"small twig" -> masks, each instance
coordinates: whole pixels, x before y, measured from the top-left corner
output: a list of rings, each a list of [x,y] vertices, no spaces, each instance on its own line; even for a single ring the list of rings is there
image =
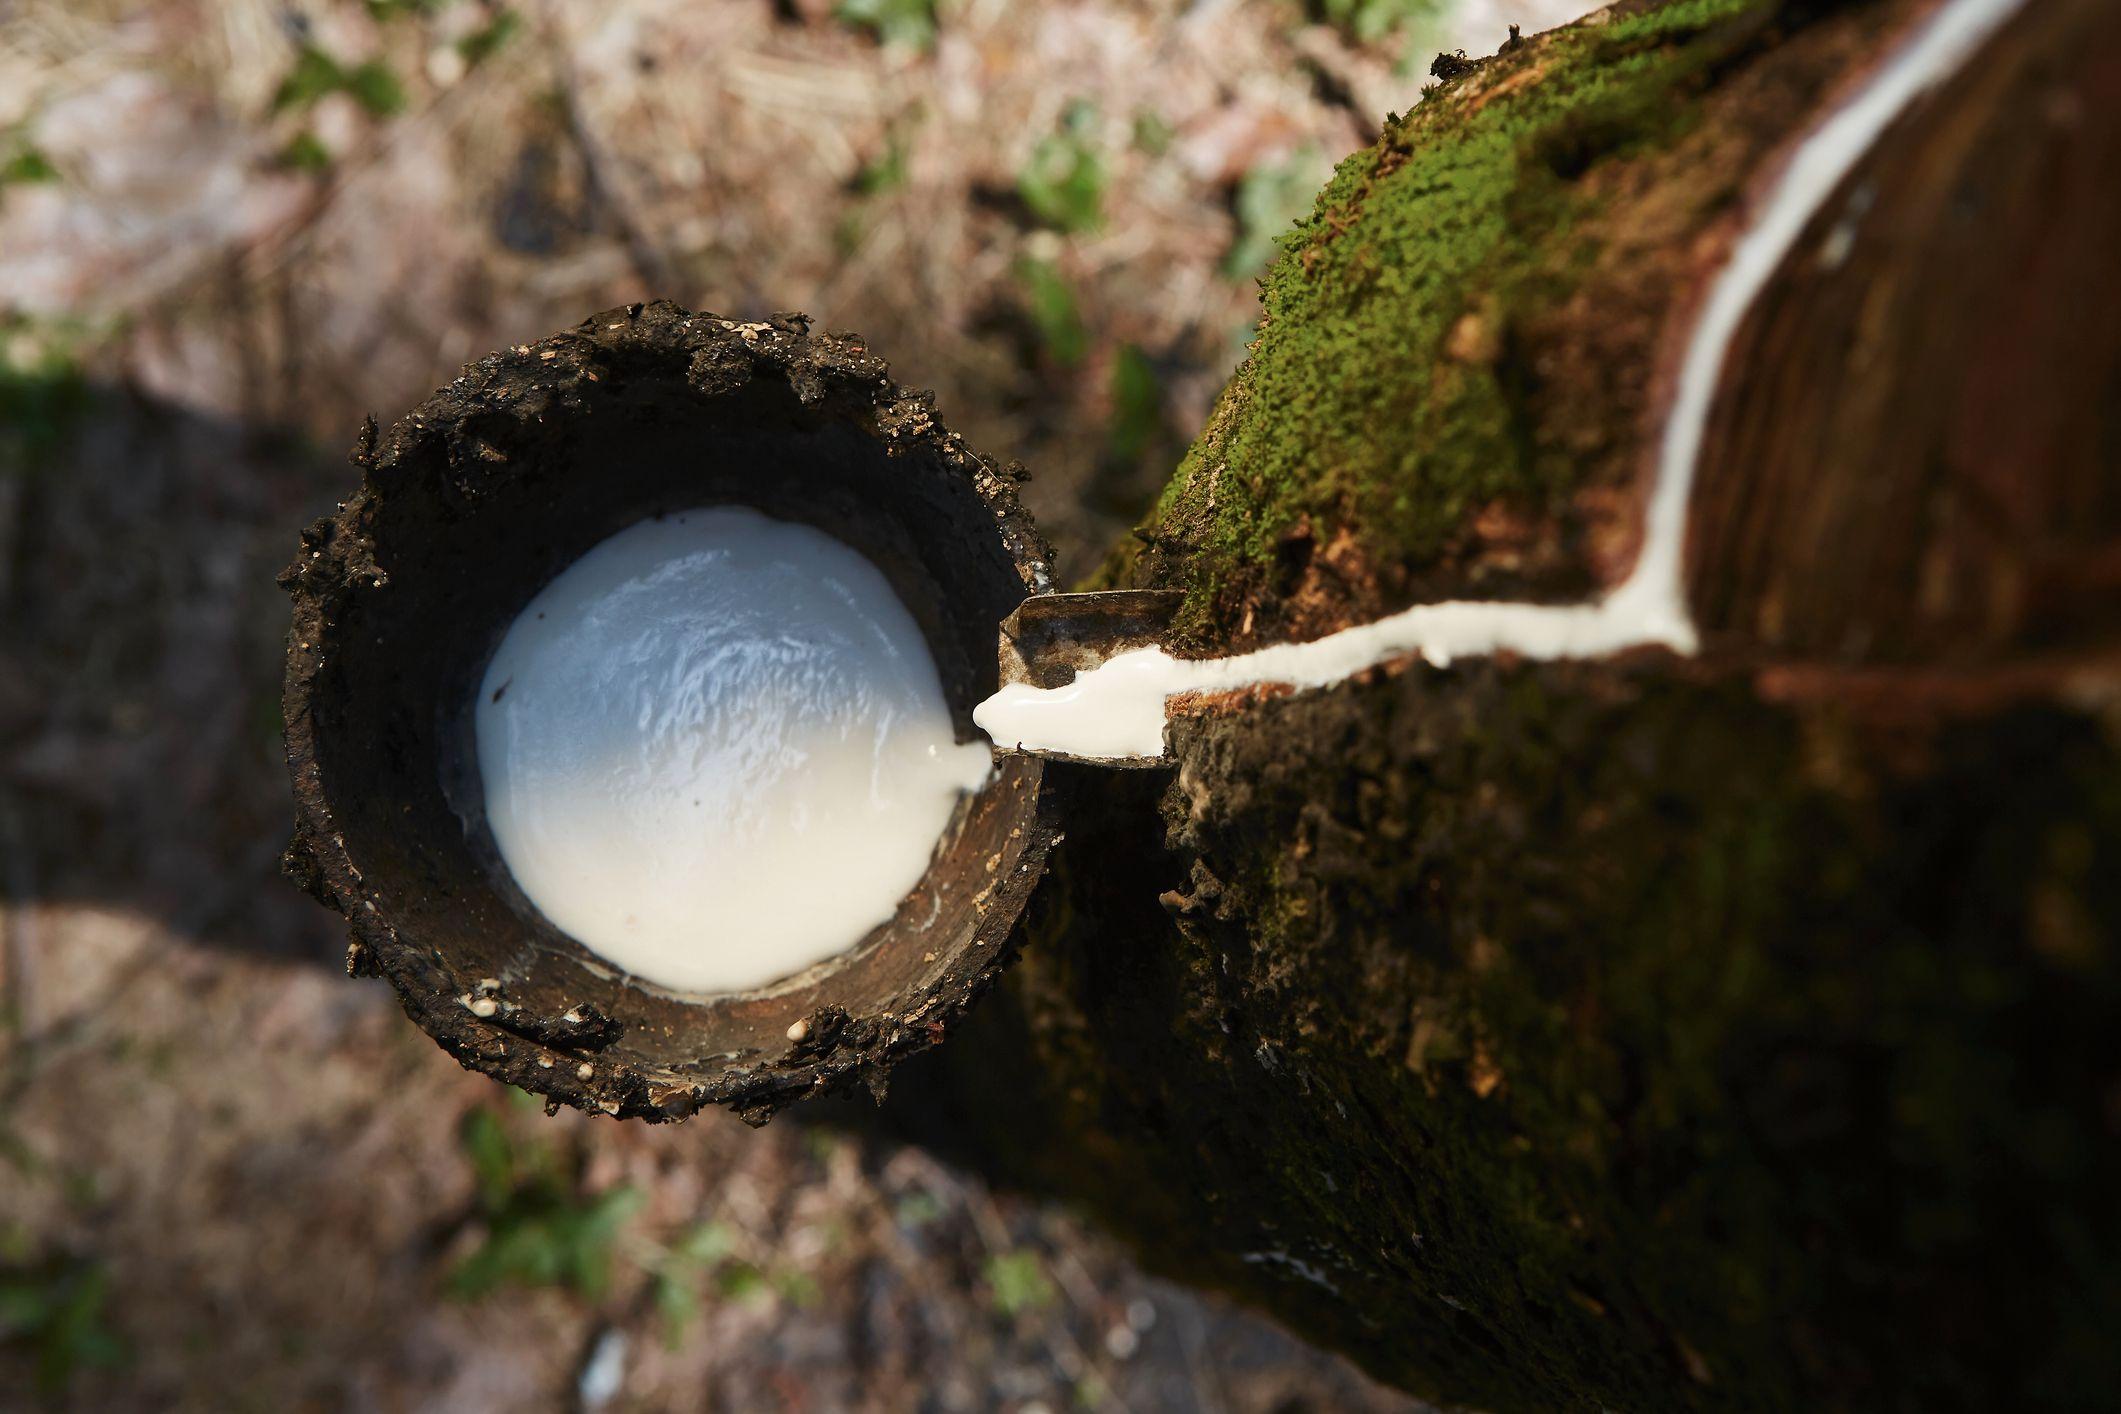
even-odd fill
[[[582,159],[587,200],[592,208],[610,215],[637,275],[651,297],[682,298],[676,264],[647,231],[623,182],[617,178],[611,159],[584,118],[571,49],[556,32],[557,21],[551,3],[541,6],[541,30],[547,47],[553,56],[556,83],[569,137]]]

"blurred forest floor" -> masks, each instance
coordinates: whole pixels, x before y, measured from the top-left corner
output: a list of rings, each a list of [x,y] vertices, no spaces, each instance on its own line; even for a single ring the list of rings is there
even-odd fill
[[[1567,0],[1471,0],[1440,20],[1412,0],[1203,0],[1187,4],[777,0],[364,0],[0,0],[0,1406],[95,1409],[1392,1410],[1411,1406],[1254,1316],[1149,1279],[1077,1219],[891,1146],[788,1120],[754,1134],[719,1113],[671,1130],[556,1117],[458,1068],[401,1017],[384,986],[340,977],[338,926],[276,876],[289,816],[277,732],[283,604],[271,581],[304,523],[354,484],[342,454],[363,414],[392,418],[478,355],[651,295],[736,317],[792,308],[863,334],[979,448],[1032,467],[1027,495],[1073,578],[1139,517],[1249,336],[1255,276],[1329,168],[1417,95],[1430,51],[1494,48],[1507,20],[1544,28],[1582,7]]]

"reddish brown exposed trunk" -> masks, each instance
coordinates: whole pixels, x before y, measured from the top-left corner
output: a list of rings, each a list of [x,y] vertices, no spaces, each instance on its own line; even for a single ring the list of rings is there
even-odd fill
[[[2121,163],[2121,31],[2110,5],[2039,3],[1923,116],[1888,133],[1763,297],[1730,353],[1730,375],[1704,450],[1691,553],[1693,602],[1707,629],[1734,646],[1873,663],[1962,664],[2112,646],[2121,580],[2121,364],[2114,325],[2121,308],[2121,207],[2114,190]]]

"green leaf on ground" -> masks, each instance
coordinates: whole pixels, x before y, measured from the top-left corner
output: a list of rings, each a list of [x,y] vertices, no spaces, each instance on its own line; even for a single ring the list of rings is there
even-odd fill
[[[315,46],[305,44],[298,51],[294,66],[278,87],[272,101],[272,108],[275,112],[309,107],[324,96],[341,90],[347,82],[347,72],[338,62]]]
[[[1125,463],[1135,463],[1147,450],[1163,423],[1163,387],[1155,370],[1140,348],[1130,343],[1122,346],[1115,357],[1110,378],[1111,416],[1107,434],[1108,450],[1113,459]]]
[[[305,44],[299,49],[294,66],[276,90],[271,106],[273,111],[305,110],[326,96],[340,91],[348,94],[374,117],[387,117],[402,111],[406,105],[405,89],[393,70],[384,61],[371,59],[349,69],[316,46]]]
[[[333,163],[332,154],[312,132],[305,130],[296,134],[281,150],[276,159],[278,165],[292,170],[311,173],[319,173],[329,170]]]
[[[666,1348],[676,1350],[682,1346],[685,1331],[699,1311],[700,1301],[697,1287],[689,1280],[677,1274],[665,1271],[656,1273],[652,1288],[653,1302],[663,1325]]]
[[[1029,1251],[1015,1251],[990,1257],[985,1268],[985,1275],[996,1309],[1007,1316],[1040,1309],[1052,1303],[1058,1293],[1045,1272],[1039,1254]]]
[[[71,437],[88,412],[90,395],[79,366],[55,341],[21,325],[0,320],[0,475],[29,471],[41,465]],[[0,1143],[0,1156],[8,1146]]]
[[[906,184],[908,173],[907,153],[901,139],[894,133],[887,139],[884,151],[864,164],[856,173],[853,186],[858,194],[866,197],[880,195],[899,189]]]
[[[392,69],[381,60],[370,60],[358,66],[347,76],[346,89],[373,117],[388,117],[400,112],[406,107],[406,97],[402,84]]]
[[[53,183],[59,180],[60,174],[57,169],[40,149],[25,143],[17,147],[11,154],[0,160],[0,186]]]
[[[522,30],[522,19],[515,10],[502,10],[479,29],[459,40],[457,44],[458,52],[470,67],[476,67],[492,57],[510,42]]]
[[[822,1300],[822,1289],[817,1279],[807,1272],[790,1268],[777,1271],[773,1274],[771,1283],[776,1293],[785,1301],[799,1308],[807,1309],[816,1305]]]
[[[594,1195],[580,1195],[561,1200],[521,1192],[499,1211],[488,1216],[488,1235],[483,1245],[458,1265],[450,1279],[451,1293],[466,1299],[482,1296],[504,1285],[568,1287],[592,1302],[601,1299],[609,1289],[614,1243],[623,1225],[642,1204],[642,1194],[622,1186]]]
[[[937,28],[935,0],[841,0],[835,9],[835,17],[843,23],[872,32],[883,44],[923,50],[933,47]]]
[[[1162,156],[1169,148],[1175,136],[1174,128],[1162,115],[1153,110],[1143,109],[1135,114],[1132,125],[1131,139],[1135,148],[1152,157]]]
[[[623,1227],[643,1203],[643,1195],[624,1185],[593,1194],[581,1191],[574,1168],[550,1144],[517,1142],[497,1112],[482,1107],[467,1114],[460,1131],[460,1144],[474,1173],[477,1211],[486,1231],[482,1244],[458,1264],[448,1278],[452,1295],[473,1299],[505,1285],[568,1287],[594,1302],[609,1288],[614,1250]]]
[[[37,1385],[48,1396],[63,1391],[80,1370],[120,1366],[130,1357],[129,1345],[109,1324],[106,1308],[110,1292],[109,1274],[99,1260],[60,1256],[24,1268],[0,1269],[0,1345],[14,1345],[31,1353]]]
[[[1027,311],[1046,356],[1056,363],[1070,366],[1080,363],[1088,352],[1088,335],[1079,312],[1076,297],[1067,280],[1051,261],[1027,258],[1018,264],[1016,274],[1027,300]]]
[[[1106,168],[1095,146],[1096,110],[1080,99],[1069,106],[1057,131],[1041,139],[1016,178],[1017,194],[1034,217],[1043,224],[1063,232],[1077,232],[1095,228],[1102,220],[1102,201],[1107,182]]]
[[[745,1261],[729,1262],[720,1268],[714,1279],[717,1292],[724,1299],[734,1301],[752,1300],[766,1293],[767,1287],[764,1276],[753,1266]]]

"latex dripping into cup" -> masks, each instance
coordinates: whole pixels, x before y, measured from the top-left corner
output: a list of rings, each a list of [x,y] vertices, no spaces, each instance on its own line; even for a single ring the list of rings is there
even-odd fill
[[[473,707],[479,789],[501,864],[527,901],[557,928],[636,981],[678,992],[731,993],[764,988],[836,956],[885,923],[926,870],[960,797],[979,791],[992,767],[986,740],[956,742],[933,660],[914,620],[876,565],[822,531],[733,504],[660,514],[616,533],[567,566],[517,613],[481,676]],[[1136,651],[1163,631],[1178,595],[1141,591],[1033,596],[999,625],[1001,684],[1054,688],[1122,651]],[[837,866],[836,888],[808,888],[820,859]]]
[[[1010,471],[974,453],[851,335],[812,336],[800,316],[742,324],[655,303],[606,312],[565,333],[491,357],[356,451],[361,489],[311,528],[281,581],[295,599],[283,709],[298,818],[287,871],[350,922],[349,971],[388,979],[413,1019],[463,1063],[561,1104],[667,1121],[719,1103],[758,1123],[795,1100],[857,1080],[880,1092],[897,1063],[944,1038],[1012,957],[1015,926],[1064,822],[1045,773],[1054,756],[1125,767],[1160,763],[1163,696],[1136,681],[1125,706],[1131,754],[1074,731],[1043,751],[989,743],[975,719],[1005,693],[1056,693],[1144,653],[1156,657],[1178,595],[1151,591],[1059,595]]]
[[[1051,583],[1045,552],[1005,469],[971,451],[853,335],[812,336],[799,316],[743,324],[655,303],[606,312],[563,334],[490,357],[355,452],[363,484],[336,513],[310,527],[282,582],[295,600],[284,707],[298,821],[287,870],[350,923],[349,971],[388,979],[414,1020],[466,1065],[582,1109],[668,1120],[719,1103],[758,1123],[802,1097],[858,1081],[880,1090],[895,1064],[942,1039],[1012,956],[1014,926],[1058,831],[1037,756],[990,751],[971,714],[1000,684],[996,624]]]

